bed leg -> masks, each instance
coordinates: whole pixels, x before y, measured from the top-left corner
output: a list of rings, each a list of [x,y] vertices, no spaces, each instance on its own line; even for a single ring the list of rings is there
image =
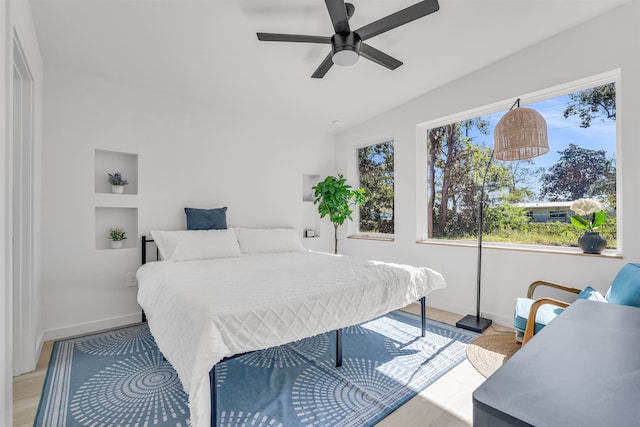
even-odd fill
[[[342,329],[337,329],[336,332],[336,367],[338,367],[342,366]]]
[[[214,365],[209,374],[210,384],[210,427],[216,427],[218,423],[217,412],[217,408],[216,385],[216,375],[215,371],[217,367]]]
[[[141,264],[144,265],[146,262],[146,240],[147,240],[145,235],[142,235],[141,238],[141,252],[142,260]]]
[[[421,313],[421,336],[425,338],[426,324],[426,297],[422,297],[421,299],[420,297]]]

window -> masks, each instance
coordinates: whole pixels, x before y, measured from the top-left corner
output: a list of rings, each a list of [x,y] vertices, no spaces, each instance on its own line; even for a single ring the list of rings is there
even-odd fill
[[[544,155],[527,161],[507,162],[493,161],[487,170],[493,147],[493,129],[505,111],[490,113],[431,127],[426,132],[427,157],[427,233],[431,239],[476,240],[478,231],[478,211],[480,191],[486,170],[485,207],[483,241],[559,246],[577,246],[577,238],[583,233],[570,224],[569,216],[575,214],[569,210],[572,200],[589,197],[602,201],[608,220],[598,231],[607,239],[607,248],[616,248],[616,83],[605,83],[581,88],[575,91],[527,105],[540,113],[547,120],[550,151]]]
[[[358,175],[359,187],[365,189],[366,201],[359,211],[358,233],[394,234],[394,149],[393,140],[380,143],[357,148]]]

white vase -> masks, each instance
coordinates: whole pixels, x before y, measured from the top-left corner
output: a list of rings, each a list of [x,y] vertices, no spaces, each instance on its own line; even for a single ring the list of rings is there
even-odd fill
[[[123,246],[124,241],[122,240],[112,240],[111,243],[111,248],[114,249],[121,249]]]
[[[124,186],[122,185],[112,185],[112,193],[119,194],[123,194],[124,192]]]

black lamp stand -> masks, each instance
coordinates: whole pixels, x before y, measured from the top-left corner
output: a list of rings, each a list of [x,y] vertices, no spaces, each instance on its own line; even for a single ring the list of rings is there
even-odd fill
[[[481,333],[491,325],[492,321],[491,319],[482,318],[480,315],[481,285],[482,253],[483,218],[484,216],[484,197],[486,180],[494,155],[493,149],[490,158],[487,163],[483,179],[479,204],[479,211],[478,244],[477,279],[476,315],[467,315],[461,319],[456,324],[457,327],[479,333]]]

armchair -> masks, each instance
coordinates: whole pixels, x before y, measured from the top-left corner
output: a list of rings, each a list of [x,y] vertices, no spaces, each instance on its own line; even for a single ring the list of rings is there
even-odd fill
[[[604,298],[597,290],[589,286],[581,290],[551,282],[543,281],[536,281],[529,286],[526,298],[517,298],[514,317],[514,327],[516,331],[516,340],[522,340],[523,345],[545,326],[562,312],[570,303],[551,298],[541,298],[534,301],[533,296],[535,289],[541,286],[557,289],[568,293],[577,295],[576,299],[587,299],[610,303],[640,307],[640,264],[628,263],[620,269]]]

